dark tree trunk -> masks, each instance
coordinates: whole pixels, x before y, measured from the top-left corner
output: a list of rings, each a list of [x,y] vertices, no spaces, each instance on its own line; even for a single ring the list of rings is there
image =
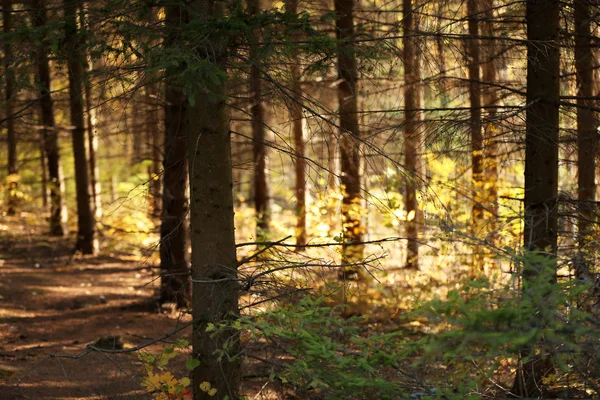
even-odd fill
[[[188,178],[187,144],[188,140],[185,125],[185,118],[187,106],[187,99],[180,84],[170,77],[179,70],[167,69],[165,113],[164,167],[164,180],[162,202],[163,206],[160,232],[161,236],[160,244],[161,274],[160,303],[176,302],[179,307],[184,307],[189,305],[191,298],[189,279],[189,250],[188,225],[186,219],[188,211],[188,199],[186,193]],[[181,6],[168,6],[166,10],[166,21],[167,37],[164,42],[166,46],[172,45],[180,29],[187,21],[187,14]]]
[[[291,111],[292,127],[296,154],[295,161],[295,176],[296,216],[297,219],[295,236],[297,245],[304,245],[307,243],[306,220],[306,172],[305,145],[303,131],[303,113],[302,109],[303,105],[302,89],[300,83],[301,76],[300,63],[297,50],[293,49],[291,60],[291,70],[293,93],[292,98]],[[296,14],[298,13],[298,0],[288,0],[287,5],[289,12]]]
[[[526,7],[527,37],[527,98],[525,152],[525,215],[524,246],[529,251],[546,257],[524,263],[523,278],[523,297],[534,301],[536,290],[538,297],[543,289],[534,287],[534,281],[539,274],[545,273],[556,257],[557,243],[557,221],[559,110],[559,87],[560,64],[559,41],[559,20],[560,0],[527,0]],[[543,379],[551,373],[551,366],[548,353],[543,351],[537,356],[531,348],[524,348],[519,358],[529,360],[519,365],[511,392],[514,395],[524,397],[539,397],[543,395]],[[540,317],[530,322],[534,328],[542,329],[548,323],[545,316],[551,313],[540,309]],[[549,306],[546,304],[535,304],[542,309]],[[557,278],[552,272],[552,282]]]
[[[4,46],[5,88],[5,96],[6,102],[5,106],[6,114],[7,145],[8,161],[8,206],[7,211],[8,215],[15,215],[18,199],[18,182],[17,149],[17,137],[15,129],[14,119],[15,81],[13,66],[13,52],[11,40],[6,39]],[[3,32],[7,38],[10,36],[12,27],[12,0],[3,0]]]
[[[60,166],[60,155],[59,150],[58,135],[56,130],[52,97],[50,91],[51,79],[48,56],[48,50],[44,39],[41,48],[36,53],[37,71],[40,89],[40,100],[42,133],[44,150],[45,157],[47,158],[48,180],[48,184],[50,195],[50,217],[49,221],[50,229],[50,234],[56,236],[63,236],[66,232],[66,211],[64,203],[64,183],[62,173]],[[47,24],[47,20],[45,0],[37,0],[34,6],[33,21],[34,28],[44,28]]]
[[[420,77],[420,59],[416,50],[415,38],[410,36],[418,31],[417,24],[413,11],[412,0],[403,0],[403,24],[404,36],[403,40],[404,50],[403,58],[405,78],[405,113],[404,136],[404,150],[406,175],[405,210],[407,214],[406,228],[407,246],[407,252],[406,267],[412,269],[419,269],[419,232],[421,216],[418,205],[417,194],[420,187],[419,164],[419,158],[417,152],[421,144],[420,126],[420,113],[418,109],[420,105],[421,90]]]
[[[598,1],[588,0],[574,0],[575,50],[575,62],[577,81],[577,133],[578,155],[578,195],[579,205],[578,240],[579,254],[575,269],[576,276],[581,279],[589,273],[590,250],[585,250],[589,242],[589,236],[594,225],[596,186],[595,180],[596,176],[597,133],[598,123],[595,113],[591,108],[597,105],[597,101],[593,100],[595,84],[594,74],[595,62],[593,50],[591,26],[592,12],[592,5],[597,5]]]
[[[84,115],[84,67],[86,63],[85,55],[82,51],[82,44],[78,34],[76,13],[82,4],[80,0],[65,0],[63,4],[65,23],[66,52],[69,56],[67,61],[69,80],[69,94],[70,114],[72,129],[72,139],[74,158],[78,221],[78,228],[76,248],[84,254],[95,254],[99,248],[95,234],[95,220],[92,209],[88,168],[88,161],[86,155],[86,145]]]
[[[240,333],[236,328],[222,329],[216,332],[207,332],[207,325],[233,321],[239,313],[238,300],[240,287],[237,281],[237,265],[234,229],[234,218],[232,184],[232,165],[229,118],[225,84],[209,86],[214,98],[198,93],[194,105],[189,107],[187,118],[189,167],[192,240],[193,314],[193,356],[202,362],[193,372],[194,399],[211,399],[210,395],[199,388],[201,382],[208,381],[217,391],[218,398],[239,399],[241,375],[241,365],[239,357]],[[222,35],[215,33],[194,44],[199,59],[209,62],[211,66],[225,71],[227,48]],[[222,14],[219,2],[212,0],[195,0],[190,5],[191,19],[201,22],[206,18],[217,17]],[[214,352],[225,349],[236,358],[218,357]]]
[[[268,237],[270,217],[270,201],[268,181],[267,160],[267,154],[264,101],[263,99],[261,74],[259,65],[260,61],[260,49],[258,44],[260,37],[256,31],[250,49],[251,70],[250,71],[250,106],[252,121],[253,143],[254,179],[254,202],[256,219],[257,223],[256,234],[257,241],[265,241]],[[260,11],[260,0],[248,0],[248,11],[250,15],[257,15]]]
[[[360,174],[360,142],[361,138],[358,117],[358,75],[354,45],[352,41],[354,34],[353,9],[355,0],[335,0],[334,4],[336,16],[336,34],[338,42],[338,76],[339,80],[338,91],[340,128],[341,183],[343,192],[342,205],[342,231],[343,235],[342,250],[342,263],[355,263],[363,259],[364,251],[363,239],[364,229],[361,222],[361,216],[362,212],[360,190],[361,179]],[[362,278],[362,271],[355,268],[349,268],[342,274],[345,278],[354,275],[358,278]]]

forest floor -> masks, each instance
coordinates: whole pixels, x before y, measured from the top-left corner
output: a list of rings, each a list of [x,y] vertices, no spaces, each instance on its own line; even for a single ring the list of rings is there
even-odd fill
[[[142,364],[135,353],[113,354],[86,352],[86,346],[103,336],[119,335],[126,346],[135,346],[172,331],[186,322],[188,317],[159,311],[152,301],[157,277],[148,266],[140,263],[139,258],[105,255],[90,257],[72,254],[73,240],[51,238],[41,233],[42,229],[24,225],[16,219],[4,218],[0,228],[0,399],[33,399],[46,398],[69,399],[98,399],[149,398],[140,385],[144,373]],[[151,352],[161,352],[165,343],[158,343],[146,349]],[[178,333],[178,337],[188,337],[190,329],[185,329]],[[70,358],[56,357],[67,354]]]

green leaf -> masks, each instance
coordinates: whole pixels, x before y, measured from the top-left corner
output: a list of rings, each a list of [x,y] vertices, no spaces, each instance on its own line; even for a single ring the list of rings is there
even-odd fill
[[[201,362],[197,359],[191,359],[186,361],[186,366],[187,370],[191,371],[193,370],[201,364]]]

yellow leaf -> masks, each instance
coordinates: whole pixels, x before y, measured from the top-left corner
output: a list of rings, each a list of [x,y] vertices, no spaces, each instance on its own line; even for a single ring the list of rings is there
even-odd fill
[[[406,218],[407,221],[411,221],[414,220],[415,216],[416,215],[415,210],[411,210],[408,214]]]
[[[179,383],[185,387],[190,385],[191,382],[189,378],[185,377],[181,379],[180,379]]]
[[[215,396],[216,392],[217,394],[217,389],[213,388],[208,391],[208,395],[212,397]]]
[[[210,382],[206,381],[205,381],[200,384],[200,389],[204,392],[209,392],[207,391],[211,390],[211,386]]]

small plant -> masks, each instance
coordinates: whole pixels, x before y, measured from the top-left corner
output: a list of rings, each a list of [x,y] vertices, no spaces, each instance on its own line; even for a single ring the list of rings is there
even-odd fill
[[[190,344],[185,340],[178,340],[175,344],[164,349],[162,353],[158,356],[152,354],[147,352],[139,352],[138,357],[143,364],[144,370],[146,375],[142,381],[142,385],[148,393],[151,393],[155,399],[159,400],[176,399],[193,399],[193,392],[188,388],[191,383],[190,379],[187,377],[176,378],[171,372],[166,370],[169,361],[177,356],[180,350],[188,348]],[[201,363],[195,359],[191,359],[186,362],[186,367],[189,372],[194,369]],[[209,393],[212,397],[217,391],[210,388],[204,390],[202,385],[200,385],[201,389]],[[212,389],[214,393],[210,394]]]

